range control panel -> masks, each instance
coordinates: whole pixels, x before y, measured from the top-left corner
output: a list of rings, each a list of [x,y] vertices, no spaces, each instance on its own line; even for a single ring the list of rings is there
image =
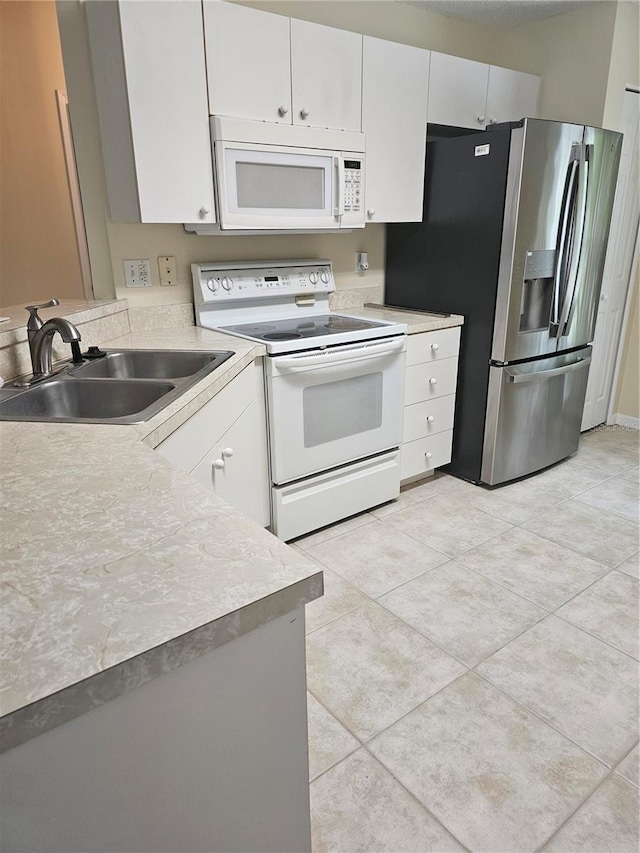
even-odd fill
[[[330,261],[304,261],[285,265],[275,264],[271,266],[262,265],[251,267],[247,264],[235,267],[212,264],[192,265],[194,289],[197,302],[216,302],[249,299],[275,298],[287,295],[293,297],[303,294],[328,293],[335,291],[335,284]]]

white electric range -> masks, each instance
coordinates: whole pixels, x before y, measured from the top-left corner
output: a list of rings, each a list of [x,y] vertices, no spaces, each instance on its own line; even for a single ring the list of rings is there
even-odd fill
[[[285,541],[397,497],[400,479],[399,448],[402,438],[406,325],[330,312],[328,295],[336,289],[330,260],[293,260],[191,265],[197,325],[265,344],[265,376],[271,480],[272,531]]]

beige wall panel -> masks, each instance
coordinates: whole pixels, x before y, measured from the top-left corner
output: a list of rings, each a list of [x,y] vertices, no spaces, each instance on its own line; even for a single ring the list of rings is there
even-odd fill
[[[588,4],[583,8],[505,31],[500,43],[498,64],[542,76],[539,105],[539,116],[543,118],[602,126],[616,13],[616,2]]]
[[[0,306],[57,298],[82,298],[84,294],[56,98],[56,89],[66,92],[54,2],[0,2],[0,148],[2,155],[0,162]]]

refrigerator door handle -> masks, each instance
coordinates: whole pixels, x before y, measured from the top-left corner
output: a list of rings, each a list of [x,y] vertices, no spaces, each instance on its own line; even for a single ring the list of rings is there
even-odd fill
[[[558,337],[562,337],[566,332],[577,289],[577,283],[582,253],[586,220],[588,191],[589,187],[589,169],[590,145],[582,145],[583,152],[580,163],[579,174],[579,182],[577,200],[578,213],[577,220],[580,224],[572,251],[566,294],[560,315]]]
[[[568,174],[561,215],[553,290],[552,313],[550,328],[551,336],[557,336],[559,331],[560,309],[560,295],[563,287],[567,265],[565,258],[567,250],[568,239],[571,231],[570,227],[572,220],[574,191],[579,165],[579,155],[575,145],[568,169]]]
[[[512,383],[521,383],[541,381],[560,375],[580,370],[588,367],[591,361],[591,356],[582,357],[570,364],[548,370],[539,371],[534,373],[530,372],[520,372],[512,368],[504,368],[508,376],[508,381]]]

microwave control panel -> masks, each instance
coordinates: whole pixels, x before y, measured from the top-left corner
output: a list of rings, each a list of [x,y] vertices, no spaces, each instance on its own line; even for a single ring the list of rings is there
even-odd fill
[[[330,293],[336,289],[331,264],[315,261],[308,264],[302,264],[285,267],[276,266],[248,268],[224,268],[218,265],[193,265],[194,292],[197,303],[273,298],[285,296],[293,297],[305,294]]]
[[[344,209],[345,213],[356,213],[361,210],[362,200],[362,161],[357,159],[344,159]]]

